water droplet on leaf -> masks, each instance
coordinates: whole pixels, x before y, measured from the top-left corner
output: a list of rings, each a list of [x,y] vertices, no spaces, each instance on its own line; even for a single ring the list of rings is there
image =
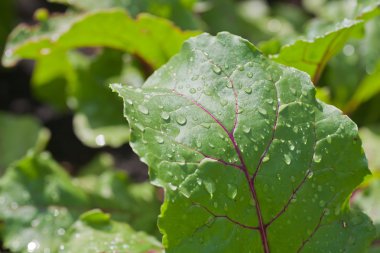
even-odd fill
[[[227,192],[228,197],[232,198],[230,199],[235,199],[235,198],[237,194],[237,187],[235,185],[229,184],[226,186],[228,187]]]
[[[187,121],[187,120],[184,116],[180,115],[179,114],[176,118],[176,122],[180,125],[185,125]]]
[[[210,182],[205,182],[204,184],[207,191],[210,195],[211,199],[213,196],[214,191],[215,193],[215,184],[213,182],[209,181]]]
[[[149,112],[148,108],[143,105],[138,105],[138,110],[142,113],[146,115],[150,113]]]
[[[214,72],[215,73],[219,75],[219,73],[220,75],[222,71],[221,68],[216,65],[214,65],[213,64],[212,69]]]
[[[166,112],[162,112],[161,114],[161,118],[166,121],[166,119],[167,121],[170,117],[169,113]]]
[[[164,139],[160,136],[155,136],[155,138],[157,142],[157,143],[161,144],[164,143]]]
[[[322,156],[320,154],[316,154],[316,152],[313,156],[313,161],[316,163],[320,163],[322,159]]]
[[[260,114],[265,115],[267,114],[267,111],[263,108],[259,108],[258,110]]]
[[[288,154],[284,154],[284,160],[287,165],[290,165],[291,161],[291,156]]]

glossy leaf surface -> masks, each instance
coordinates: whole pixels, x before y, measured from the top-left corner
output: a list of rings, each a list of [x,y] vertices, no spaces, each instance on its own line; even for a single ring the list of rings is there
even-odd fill
[[[336,252],[343,249],[347,252],[363,252],[374,236],[374,229],[366,215],[350,210],[346,200],[365,175],[369,173],[355,124],[335,108],[315,100],[315,91],[309,77],[304,73],[268,60],[248,41],[228,33],[220,33],[215,37],[205,34],[189,40],[183,46],[181,52],[150,77],[141,89],[115,84],[111,86],[125,100],[125,114],[131,127],[131,144],[134,150],[151,168],[150,175],[153,183],[165,188],[166,194],[159,221],[159,226],[164,236],[163,242],[168,252],[233,252],[237,250],[244,252]]]

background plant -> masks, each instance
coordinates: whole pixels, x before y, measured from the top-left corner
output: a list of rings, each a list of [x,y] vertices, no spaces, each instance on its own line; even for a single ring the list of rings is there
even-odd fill
[[[297,68],[309,74],[317,90],[317,98],[338,107],[358,124],[373,175],[367,178],[351,198],[352,206],[364,210],[378,225],[379,215],[377,195],[379,191],[377,151],[378,147],[378,128],[379,64],[377,36],[379,32],[378,1],[305,1],[293,3],[256,1],[98,1],[95,6],[92,1],[63,1],[47,4],[48,9],[61,13],[50,13],[46,8],[35,11],[33,27],[21,25],[14,29],[5,45],[5,38],[18,19],[13,8],[22,6],[22,2],[1,1],[2,25],[0,32],[1,41],[4,48],[3,65],[7,67],[13,66],[21,59],[34,60],[30,87],[20,71],[31,70],[30,61],[23,62],[14,69],[2,69],[0,132],[0,170],[3,175],[0,182],[1,222],[0,230],[4,247],[14,252],[75,252],[77,247],[91,252],[96,248],[102,251],[131,246],[130,252],[144,252],[148,249],[161,250],[159,234],[155,225],[162,194],[147,183],[136,183],[147,176],[139,171],[146,169],[132,158],[129,146],[129,128],[122,116],[122,103],[108,87],[109,83],[124,83],[137,88],[157,69],[177,53],[185,40],[206,31],[214,34],[225,30],[246,38],[258,46],[263,53],[274,61]],[[135,244],[130,234],[135,233],[126,223],[138,231],[142,230],[155,236],[158,240],[139,234],[147,244]],[[98,240],[84,242],[74,237],[76,233],[87,233],[106,241],[106,244],[98,245]],[[133,180],[127,178],[125,172],[115,168],[128,168]],[[20,94],[17,87],[22,87],[33,94]],[[96,207],[112,217],[99,211],[89,211]],[[374,241],[372,250],[376,252],[378,246]],[[68,177],[67,170],[75,177]],[[46,154],[45,148],[54,155]],[[110,225],[115,229],[107,230]]]

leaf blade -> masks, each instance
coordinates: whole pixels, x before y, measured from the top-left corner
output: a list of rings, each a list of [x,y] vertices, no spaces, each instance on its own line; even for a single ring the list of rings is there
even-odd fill
[[[165,188],[166,196],[159,222],[160,229],[164,234],[163,242],[168,252],[228,252],[237,248],[243,251],[268,252],[282,252],[285,246],[290,253],[302,249],[304,244],[315,243],[321,235],[319,228],[342,217],[354,217],[354,213],[349,212],[345,200],[352,190],[369,171],[358,140],[351,147],[346,144],[358,139],[356,125],[336,109],[316,101],[313,86],[306,74],[271,62],[259,53],[255,47],[245,40],[227,33],[220,33],[215,37],[205,34],[189,40],[184,45],[181,52],[151,76],[140,90],[115,84],[111,86],[124,99],[125,114],[131,126],[131,146],[151,168],[151,178],[153,183]],[[373,228],[366,217],[361,216],[355,227],[362,227],[363,243],[357,247],[365,249],[373,235]],[[345,245],[352,230],[341,228],[341,240],[327,241],[331,248]],[[352,155],[346,162],[330,145],[346,145],[346,152]],[[342,162],[356,177],[341,174],[342,166],[334,160]],[[305,218],[311,219],[303,225],[291,226],[301,217]],[[335,172],[346,181],[344,186],[337,182]],[[309,240],[303,238],[308,230],[311,235]],[[306,207],[310,216],[304,213]],[[180,229],[176,224],[183,224]]]

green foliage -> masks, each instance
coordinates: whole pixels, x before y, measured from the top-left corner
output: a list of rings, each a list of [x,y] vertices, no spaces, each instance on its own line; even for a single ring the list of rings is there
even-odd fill
[[[19,4],[4,0],[0,4],[0,50],[5,45],[2,61],[4,66],[11,67],[23,59],[35,61],[30,87],[35,99],[52,107],[54,120],[72,115],[72,131],[92,152],[104,151],[85,166],[74,164],[72,177],[65,170],[66,160],[55,161],[48,152],[43,152],[49,139],[49,131],[32,116],[17,116],[0,112],[0,252],[3,248],[13,253],[82,252],[243,252],[378,252],[380,236],[379,189],[379,147],[380,49],[378,41],[380,33],[380,0],[305,0],[301,1],[227,0],[47,0],[53,3],[66,4],[64,13],[51,13],[46,9],[39,9],[34,13],[35,25],[19,24],[5,40],[16,15],[10,10]],[[114,165],[125,162],[119,155],[125,153],[125,144],[129,141],[133,149],[150,168],[150,182],[165,189],[159,192],[147,182],[136,183]],[[29,109],[42,119],[44,125],[50,126],[50,118],[38,109]],[[157,222],[163,236],[163,246],[157,240],[160,236],[156,223],[161,199],[165,199]],[[14,110],[16,104],[0,101],[7,109]],[[365,156],[355,123],[359,125]],[[0,97],[8,99],[8,91],[6,87]],[[121,97],[117,97],[109,88],[109,83]],[[366,156],[373,175],[368,171]],[[200,34],[202,30],[215,35]],[[241,37],[255,43],[257,48]]]
[[[374,229],[366,216],[350,210],[346,200],[350,193],[369,172],[359,139],[356,125],[336,109],[315,100],[315,92],[308,76],[297,70],[284,67],[267,59],[249,42],[227,33],[221,33],[214,37],[206,34],[187,40],[180,53],[150,77],[140,90],[115,84],[111,86],[124,98],[125,113],[131,128],[131,145],[137,153],[151,168],[151,178],[154,184],[165,188],[166,196],[159,222],[167,252],[230,252],[237,248],[245,252],[283,252],[285,246],[288,252],[320,252],[344,250],[348,252],[363,252],[374,237]],[[299,220],[308,221],[301,224]]]
[[[42,129],[40,123],[34,118],[30,116],[17,116],[1,112],[0,111],[0,154],[1,152],[0,161],[0,175],[2,174],[3,170],[7,167],[13,162],[17,160],[22,158],[27,152],[29,150],[36,147],[41,147],[43,149],[49,134],[46,129]]]
[[[359,28],[362,27],[362,22],[358,21],[350,21],[346,20],[343,22],[338,24],[333,28],[327,32],[321,35],[313,35],[313,39],[305,40],[297,40],[292,44],[282,47],[278,55],[273,56],[274,60],[280,63],[297,68],[300,70],[304,71],[310,75],[314,84],[317,83],[326,64],[337,52],[341,50],[343,46],[351,35],[353,33]]]
[[[134,228],[151,232],[155,231],[154,221],[158,210],[158,204],[154,197],[154,189],[148,184],[130,184],[123,173],[112,171],[104,171],[100,175],[88,173],[73,181],[59,165],[46,153],[37,154],[31,153],[11,167],[10,166],[0,181],[0,219],[5,224],[1,232],[6,247],[16,252],[30,252],[29,248],[38,246],[38,251],[32,252],[56,252],[62,247],[66,231],[83,212],[96,208],[100,208],[111,214],[115,220],[130,223]],[[150,210],[140,214],[142,208]]]
[[[55,16],[43,22],[38,27],[28,27],[24,25],[18,26],[12,33],[8,41],[3,61],[3,65],[10,66],[21,58],[36,59],[58,50],[67,50],[72,48],[85,47],[105,46],[118,49],[138,55],[153,67],[158,67],[167,61],[173,54],[177,52],[184,39],[197,34],[196,32],[183,32],[179,30],[171,23],[166,20],[147,14],[142,14],[138,16],[136,20],[132,18],[122,9],[111,9],[107,10],[100,10],[78,15],[70,14]]]

